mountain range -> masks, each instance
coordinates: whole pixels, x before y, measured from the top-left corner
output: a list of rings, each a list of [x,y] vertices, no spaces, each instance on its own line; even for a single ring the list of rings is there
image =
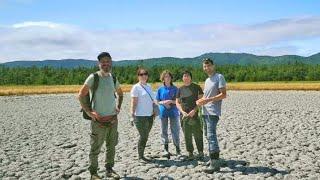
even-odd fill
[[[205,58],[213,58],[215,63],[218,65],[234,64],[243,65],[274,65],[279,64],[302,63],[315,65],[320,63],[320,53],[315,54],[311,56],[306,57],[295,55],[271,56],[260,56],[251,54],[243,53],[207,53],[196,57],[190,58],[184,58],[166,57],[154,58],[138,60],[126,60],[114,61],[113,66],[122,66],[141,65],[149,67],[153,66],[168,65],[182,65],[193,66],[201,64],[202,60]],[[0,64],[6,67],[33,67],[31,66],[41,67],[48,66],[58,68],[66,68],[85,67],[89,67],[96,66],[98,60],[74,59],[64,59],[60,60],[54,60],[32,61],[16,61],[8,62]]]

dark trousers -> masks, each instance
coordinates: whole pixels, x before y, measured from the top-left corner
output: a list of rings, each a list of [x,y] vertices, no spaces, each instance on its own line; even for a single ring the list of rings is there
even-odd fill
[[[139,136],[138,147],[138,152],[139,158],[142,158],[144,154],[145,147],[153,124],[153,116],[136,116],[134,122],[137,129],[139,133],[140,137]]]
[[[184,133],[184,137],[187,151],[190,153],[193,153],[194,149],[192,141],[192,136],[194,137],[198,152],[201,153],[203,152],[203,133],[201,124],[200,119],[196,116],[197,117],[189,118],[181,118],[182,122],[182,129]]]

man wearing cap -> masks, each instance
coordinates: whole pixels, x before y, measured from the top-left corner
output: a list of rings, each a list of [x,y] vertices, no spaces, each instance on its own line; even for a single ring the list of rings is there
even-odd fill
[[[93,99],[93,107],[88,103],[86,97],[88,93],[92,94],[93,87],[95,82],[94,78],[94,74],[91,74],[86,80],[84,84],[80,89],[78,98],[83,110],[92,118],[91,125],[90,145],[91,145],[89,156],[89,170],[91,175],[91,179],[94,180],[101,179],[97,173],[98,167],[98,156],[100,152],[101,147],[105,141],[106,143],[106,158],[105,160],[106,176],[118,179],[121,177],[113,170],[115,155],[115,147],[118,142],[117,120],[117,115],[120,111],[121,106],[123,98],[123,93],[117,80],[111,73],[112,63],[112,58],[108,52],[103,52],[98,55],[98,65],[100,70],[97,72],[99,80],[97,89],[95,91],[95,95]],[[117,102],[116,104],[115,93],[117,94]]]

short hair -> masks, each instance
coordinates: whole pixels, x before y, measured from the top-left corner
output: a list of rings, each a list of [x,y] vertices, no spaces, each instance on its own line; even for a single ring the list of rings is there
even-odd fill
[[[137,71],[137,75],[138,77],[141,72],[142,71],[147,72],[145,73],[149,74],[147,69],[140,67],[139,67]]]
[[[214,65],[214,64],[213,60],[209,58],[205,58],[202,62],[204,63],[202,64],[209,64]]]
[[[98,61],[102,61],[100,60],[105,57],[112,59],[110,54],[107,52],[101,52],[97,57]]]
[[[149,74],[147,69],[140,67],[137,69],[137,79],[139,82],[139,74],[143,71],[147,73],[148,74]],[[148,76],[148,78],[147,81],[149,78]]]
[[[160,77],[160,79],[163,83],[164,81],[164,77],[167,73],[171,78],[171,80],[170,84],[173,85],[172,80],[173,82],[173,77],[172,73],[168,70],[164,70],[161,74]]]
[[[183,71],[182,75],[188,74],[191,78],[192,80],[192,73],[190,71],[186,70],[184,71]]]

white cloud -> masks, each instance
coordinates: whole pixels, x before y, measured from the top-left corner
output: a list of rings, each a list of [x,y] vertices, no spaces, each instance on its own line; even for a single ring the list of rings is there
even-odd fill
[[[315,53],[320,52],[320,17],[303,17],[301,18],[296,18],[275,20],[252,25],[220,24],[213,24],[184,26],[177,28],[164,31],[124,30],[112,30],[108,29],[99,31],[84,29],[75,26],[44,21],[40,22],[24,22],[5,27],[0,25],[0,62],[19,60],[34,60],[51,59],[78,58],[95,59],[97,54],[101,51],[109,51],[115,60],[124,59],[135,59],[166,56],[185,57],[193,57],[208,52],[243,52],[267,55],[281,55],[288,54],[311,55],[309,54],[301,54],[301,52]],[[313,46],[314,52],[303,48]],[[318,39],[315,41],[310,41],[310,39]]]
[[[63,26],[59,24],[45,21],[35,22],[29,21],[31,22],[25,22],[12,25],[13,28],[22,28],[37,27],[55,28],[62,28]]]

